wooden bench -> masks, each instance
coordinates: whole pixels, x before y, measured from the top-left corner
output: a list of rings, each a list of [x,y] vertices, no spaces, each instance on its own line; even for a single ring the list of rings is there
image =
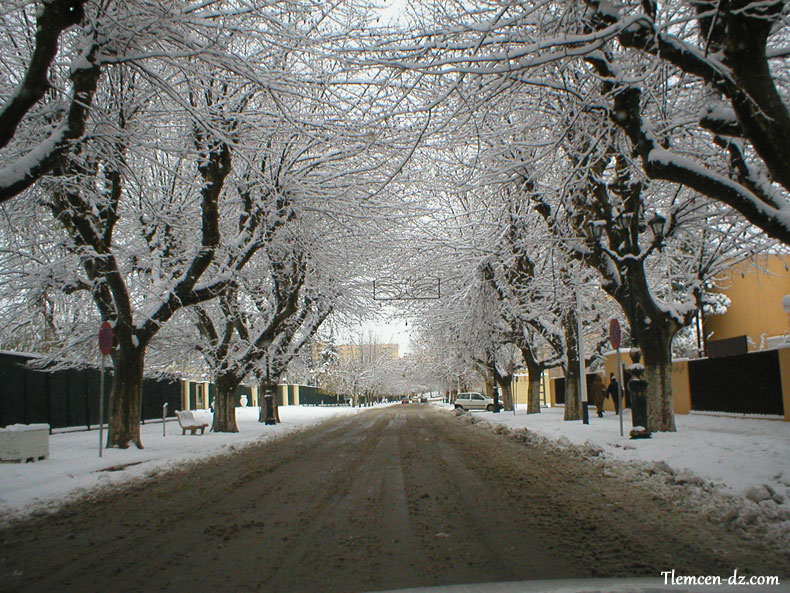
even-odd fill
[[[175,411],[179,424],[182,429],[182,435],[185,435],[187,430],[189,430],[193,436],[199,429],[201,434],[204,434],[204,430],[208,427],[208,423],[201,419],[195,417],[195,415],[190,411],[181,411],[177,410]]]

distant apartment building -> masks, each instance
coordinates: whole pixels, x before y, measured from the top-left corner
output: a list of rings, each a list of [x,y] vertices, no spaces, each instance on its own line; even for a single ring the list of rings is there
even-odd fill
[[[316,341],[312,343],[311,353],[314,363],[318,363],[325,355],[327,350],[330,349],[335,352],[338,359],[342,361],[377,358],[381,359],[396,360],[400,358],[398,344],[378,344],[374,343],[368,344],[328,344]]]

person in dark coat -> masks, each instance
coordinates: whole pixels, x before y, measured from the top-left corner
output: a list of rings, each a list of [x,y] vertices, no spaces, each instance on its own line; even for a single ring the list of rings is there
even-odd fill
[[[611,397],[613,400],[615,409],[615,413],[619,413],[620,397],[620,391],[619,384],[613,372],[610,376],[610,382],[607,388],[607,397]]]
[[[590,397],[593,403],[595,404],[598,417],[603,417],[603,406],[606,394],[604,383],[600,375],[596,374],[594,377],[590,390]]]

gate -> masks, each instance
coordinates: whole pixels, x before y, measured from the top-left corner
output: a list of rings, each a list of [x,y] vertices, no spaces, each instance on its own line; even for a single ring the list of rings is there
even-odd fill
[[[779,357],[778,350],[771,350],[717,358],[693,360],[689,362],[689,379],[691,398],[691,409],[695,411],[714,411],[747,414],[784,415]]]

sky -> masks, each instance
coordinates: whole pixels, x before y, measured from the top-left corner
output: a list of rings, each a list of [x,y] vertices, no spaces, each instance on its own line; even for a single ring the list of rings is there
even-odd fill
[[[381,11],[382,15],[383,24],[391,24],[398,20],[400,14],[404,9],[407,0],[389,0],[383,4]]]
[[[407,314],[398,310],[394,305],[382,305],[379,310],[378,318],[369,318],[355,325],[346,322],[336,326],[334,339],[336,343],[341,344],[359,343],[361,339],[367,342],[372,341],[383,344],[390,344],[394,343],[399,345],[399,355],[402,356],[410,351],[410,332],[413,326]]]
[[[378,342],[386,344],[397,343],[399,346],[399,354],[402,356],[410,351],[410,344],[409,331],[410,327],[407,316],[396,317],[389,321],[371,322],[367,323],[363,327],[365,335],[370,335],[377,339]]]

